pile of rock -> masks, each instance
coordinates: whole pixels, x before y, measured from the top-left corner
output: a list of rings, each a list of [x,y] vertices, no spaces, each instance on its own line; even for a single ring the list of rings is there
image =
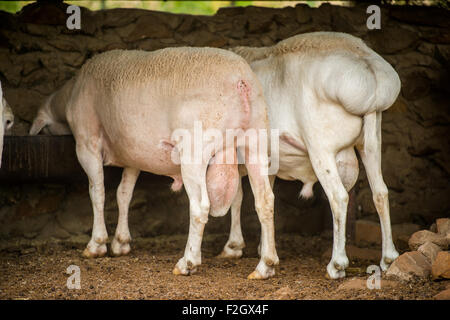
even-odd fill
[[[415,232],[409,239],[408,244],[411,251],[400,255],[388,269],[386,275],[396,277],[407,281],[413,279],[414,277],[427,278],[431,277],[432,280],[442,280],[449,281],[450,277],[450,251],[448,251],[450,244],[450,218],[442,218],[436,220],[436,224],[432,226],[431,230],[423,230]],[[450,286],[447,284],[447,289],[438,294],[435,298],[440,299],[450,299]]]

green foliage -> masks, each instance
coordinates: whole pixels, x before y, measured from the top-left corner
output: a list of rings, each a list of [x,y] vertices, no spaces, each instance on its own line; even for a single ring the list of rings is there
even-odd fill
[[[212,15],[216,12],[213,2],[209,1],[166,1],[164,2],[160,2],[160,7],[157,11],[165,11],[175,13],[185,13],[197,15]]]
[[[0,10],[2,11],[6,11],[11,13],[15,13],[20,10],[21,10],[22,7],[29,3],[34,2],[32,1],[0,1]]]
[[[241,6],[246,7],[244,6],[249,6],[253,5],[253,2],[255,1],[234,1],[234,5],[237,6]]]

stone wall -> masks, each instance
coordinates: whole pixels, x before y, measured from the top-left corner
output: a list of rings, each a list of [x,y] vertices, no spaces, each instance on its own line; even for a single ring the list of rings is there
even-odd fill
[[[226,48],[239,45],[268,46],[296,34],[315,31],[341,31],[360,37],[394,66],[403,81],[401,95],[395,104],[383,116],[383,169],[386,182],[390,190],[392,223],[414,222],[426,226],[438,217],[448,216],[450,207],[449,169],[449,92],[450,16],[448,11],[435,8],[397,7],[382,7],[381,30],[369,31],[366,26],[366,6],[351,8],[323,5],[315,10],[305,5],[280,9],[241,7],[220,9],[215,16],[179,15],[135,9],[117,9],[92,12],[82,7],[82,28],[78,32],[66,29],[66,4],[33,3],[15,15],[0,11],[0,79],[4,88],[4,93],[16,116],[15,124],[10,134],[15,136],[26,135],[33,117],[44,98],[73,76],[77,69],[89,58],[98,53],[117,48],[152,50],[172,46],[208,46]],[[63,239],[90,231],[92,218],[86,183],[41,183],[13,184],[3,182],[0,188],[0,238],[46,238],[51,236]],[[168,189],[169,180],[149,175],[137,186],[131,210],[131,231],[134,236],[147,236],[164,233],[187,232],[187,199],[185,193],[173,194]],[[275,193],[277,197],[277,230],[285,232],[319,232],[324,225],[329,225],[329,210],[319,185],[315,189],[319,195],[308,203],[297,198],[301,186],[299,182],[277,182]],[[356,187],[357,218],[378,220],[363,169]],[[246,181],[244,208],[244,232],[256,234],[259,227],[252,203],[252,196]],[[114,191],[111,185],[106,202],[108,227],[111,234],[117,214]],[[207,228],[207,232],[226,231],[229,217],[214,220]]]

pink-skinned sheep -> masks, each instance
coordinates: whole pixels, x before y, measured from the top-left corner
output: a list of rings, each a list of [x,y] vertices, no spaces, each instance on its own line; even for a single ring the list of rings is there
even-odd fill
[[[128,208],[140,170],[174,178],[172,190],[179,190],[183,184],[190,200],[190,222],[188,239],[184,255],[175,266],[173,273],[187,275],[196,271],[201,262],[201,244],[204,227],[209,215],[223,215],[228,211],[239,184],[238,162],[221,164],[216,161],[226,156],[236,160],[237,151],[247,156],[247,160],[255,153],[257,163],[245,162],[249,176],[262,231],[261,259],[255,271],[248,276],[252,279],[264,279],[274,275],[274,267],[278,262],[274,238],[273,206],[274,198],[268,177],[262,172],[267,171],[268,159],[267,150],[254,150],[239,136],[247,129],[268,129],[266,106],[260,83],[244,59],[229,51],[210,48],[165,48],[154,52],[115,50],[100,54],[87,61],[75,77],[44,103],[31,127],[30,134],[36,134],[47,125],[51,134],[65,134],[69,130],[74,135],[78,160],[89,178],[89,188],[94,214],[92,237],[84,252],[86,257],[98,257],[106,254],[107,233],[104,218],[104,196],[103,165],[124,167],[122,180],[117,190],[119,213],[118,225],[111,247],[114,255],[128,254],[131,238],[128,226]],[[191,145],[173,134],[180,128],[194,137],[194,123],[200,123],[203,130],[216,130],[225,135],[225,130],[236,130],[236,139],[227,139],[221,144],[210,137],[202,136],[202,159],[199,164],[189,158]]]

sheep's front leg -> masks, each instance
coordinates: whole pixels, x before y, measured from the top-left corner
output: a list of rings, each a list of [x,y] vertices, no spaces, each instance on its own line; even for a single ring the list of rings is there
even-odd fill
[[[94,217],[93,222],[92,236],[91,239],[83,253],[84,256],[90,258],[105,256],[107,250],[106,244],[108,237],[104,219],[104,201],[105,197],[104,184],[103,165],[100,153],[96,150],[80,144],[77,144],[76,149],[77,156],[80,163],[87,175],[89,180],[89,192],[93,208]]]
[[[241,177],[240,176],[238,188],[235,198],[233,200],[231,208],[231,226],[230,231],[229,238],[223,249],[222,253],[217,257],[222,258],[240,258],[243,254],[242,250],[245,246],[245,244],[242,233],[240,219],[240,213],[243,197]]]
[[[340,178],[335,159],[335,155],[327,151],[316,144],[312,144],[308,149],[309,155],[314,171],[326,194],[331,207],[333,218],[333,244],[332,257],[327,267],[327,271],[328,275],[331,279],[335,279],[345,277],[345,269],[349,264],[345,249],[345,232],[347,209],[349,196]]]
[[[129,206],[135,185],[140,172],[138,169],[132,168],[124,168],[120,185],[117,190],[117,198],[119,213],[118,222],[114,238],[111,245],[112,253],[117,256],[128,254],[131,250],[130,245],[131,237],[128,225],[128,216]]]
[[[197,266],[201,265],[201,246],[204,228],[208,220],[208,216],[210,208],[210,203],[207,190],[206,181],[206,177],[207,163],[199,165],[191,164],[186,165],[182,162],[181,167],[181,171],[184,184],[190,203],[190,216],[189,233],[184,255],[178,262],[173,270],[173,274],[178,275],[189,275],[195,273],[197,270]]]

